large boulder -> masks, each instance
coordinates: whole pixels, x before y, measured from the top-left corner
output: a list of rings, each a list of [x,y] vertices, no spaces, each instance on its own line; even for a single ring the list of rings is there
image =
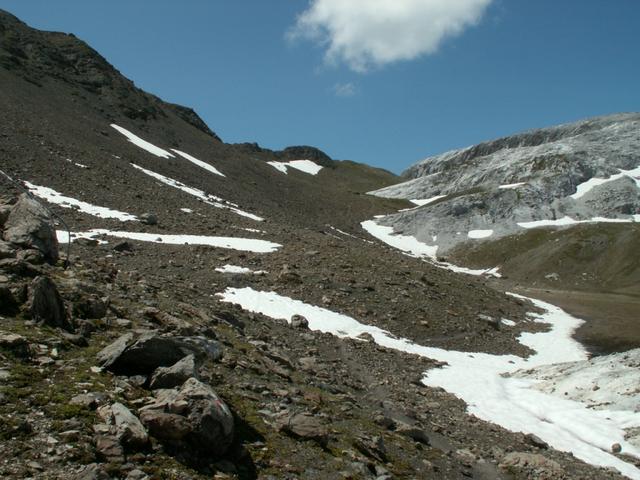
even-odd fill
[[[44,256],[46,260],[53,263],[58,260],[58,245],[54,223],[46,209],[34,199],[26,194],[22,194],[17,203],[13,206],[4,226],[4,240],[15,245],[25,248],[32,248],[40,251]]]
[[[54,282],[49,278],[45,276],[39,276],[32,282],[29,293],[29,313],[34,320],[44,323],[53,327],[59,327],[70,331],[74,329],[68,319],[63,299],[60,295]]]
[[[218,458],[225,454],[233,439],[234,431],[234,420],[231,412],[223,400],[207,385],[194,378],[189,378],[180,389],[160,390],[156,393],[156,402],[140,409],[140,419],[147,428],[149,433],[175,454],[184,456],[192,460]]]
[[[184,337],[162,336],[152,332],[148,332],[136,339],[132,334],[126,334],[98,353],[97,357],[101,366],[117,374],[134,375],[146,375],[150,374],[159,367],[169,367],[185,357],[192,354],[198,359],[208,359],[212,361],[218,361],[222,356],[222,347],[219,342],[203,337]]]

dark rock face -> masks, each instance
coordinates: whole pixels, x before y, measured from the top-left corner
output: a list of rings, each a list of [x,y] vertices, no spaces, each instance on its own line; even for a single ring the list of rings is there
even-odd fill
[[[194,378],[189,378],[179,390],[161,390],[156,395],[156,403],[141,409],[139,418],[148,429],[150,434],[176,453],[188,457],[219,457],[225,454],[233,439],[234,433],[234,419],[228,407],[209,386]]]
[[[310,160],[322,166],[330,168],[334,166],[334,161],[325,153],[317,148],[309,146],[290,146],[281,151],[275,153],[283,160],[286,161],[306,159],[304,160]]]
[[[64,303],[53,281],[45,276],[40,276],[35,279],[32,284],[30,290],[29,310],[33,319],[54,327],[59,327],[68,330],[72,330],[72,326],[68,321]]]
[[[54,262],[58,260],[58,245],[54,225],[47,210],[40,204],[28,195],[22,194],[18,201],[13,207],[9,216],[5,223],[4,240],[10,243],[21,247],[37,249],[42,253],[47,261]]]
[[[149,374],[158,368],[171,366],[188,355],[193,355],[198,358],[207,358],[213,361],[219,360],[222,356],[222,349],[219,342],[201,337],[164,337],[151,332],[143,335],[134,342],[132,334],[126,334],[104,349],[98,355],[98,359],[103,367],[115,373],[131,375],[142,374]]]

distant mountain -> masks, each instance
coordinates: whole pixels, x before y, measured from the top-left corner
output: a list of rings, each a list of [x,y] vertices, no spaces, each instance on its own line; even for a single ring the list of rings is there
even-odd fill
[[[438,246],[438,255],[453,255],[475,265],[491,261],[501,264],[509,263],[512,258],[519,258],[522,269],[536,265],[558,248],[557,237],[553,237],[554,247],[541,256],[536,242],[495,242],[501,239],[524,235],[531,239],[538,234],[531,232],[538,227],[579,228],[580,232],[593,231],[603,236],[606,231],[619,230],[637,231],[640,220],[640,113],[629,113],[594,118],[578,122],[526,132],[428,158],[417,163],[402,174],[408,181],[372,192],[376,196],[411,200],[420,206],[380,219],[383,225],[392,226],[396,232],[414,236],[425,243]],[[613,235],[618,240],[584,252],[583,258],[575,261],[580,276],[585,264],[600,258],[605,250],[612,256],[631,254],[634,236]],[[634,283],[638,278],[636,255],[629,255],[630,265],[589,282],[595,288],[616,278],[625,285]],[[536,262],[523,262],[522,248],[536,249]],[[537,273],[553,274],[555,269],[552,262]],[[561,244],[569,251],[572,247],[567,234]]]

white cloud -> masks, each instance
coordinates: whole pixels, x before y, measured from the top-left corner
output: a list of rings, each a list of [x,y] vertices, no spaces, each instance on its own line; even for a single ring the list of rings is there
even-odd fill
[[[350,82],[346,83],[338,83],[334,85],[333,90],[334,94],[339,97],[351,97],[355,95],[357,91],[355,84]]]
[[[290,32],[291,38],[306,38],[317,42],[327,48],[325,58],[328,63],[345,62],[352,70],[363,72],[373,67],[380,67],[393,62],[413,59],[436,52],[444,39],[460,34],[464,29],[478,23],[486,9],[493,0],[311,0],[310,7],[298,16],[296,24]]]

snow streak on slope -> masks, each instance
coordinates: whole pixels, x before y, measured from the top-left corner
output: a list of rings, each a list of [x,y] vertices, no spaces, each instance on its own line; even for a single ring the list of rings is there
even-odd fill
[[[250,274],[261,275],[269,273],[263,270],[254,271],[248,268],[234,265],[227,264],[223,266],[215,268],[215,271],[222,273],[235,274]]]
[[[280,162],[272,161],[267,163],[272,166],[276,169],[286,174],[288,173],[287,169],[290,167],[311,175],[317,175],[323,167],[309,160],[295,160],[287,162]]]
[[[635,181],[639,189],[640,187],[640,166],[631,170],[624,170],[620,169],[620,173],[611,176],[607,178],[592,178],[578,185],[575,193],[571,195],[571,198],[576,199],[580,198],[597,186],[613,181],[617,180],[624,177],[628,177]]]
[[[75,209],[83,213],[102,218],[109,218],[124,221],[138,221],[138,218],[134,215],[100,206],[96,206],[64,195],[50,188],[33,184],[25,181],[24,184],[32,194],[49,202],[60,206],[64,208]]]
[[[134,164],[130,164],[135,168],[169,186],[176,188],[197,198],[198,198],[207,204],[218,208],[230,210],[239,215],[258,221],[263,221],[264,219],[256,215],[240,210],[236,204],[227,201],[219,197],[206,193],[201,190],[188,186],[176,180],[144,168]]]
[[[360,224],[369,234],[387,244],[402,251],[411,256],[419,258],[427,258],[431,260],[434,265],[443,268],[459,273],[464,273],[472,275],[491,275],[497,277],[501,276],[498,272],[498,268],[475,270],[466,268],[443,262],[439,262],[436,255],[438,249],[438,245],[428,245],[419,241],[414,237],[395,234],[393,228],[377,224],[375,221],[365,221]]]
[[[556,449],[571,452],[583,461],[597,466],[612,467],[632,479],[640,479],[640,470],[609,453],[612,442],[620,443],[624,453],[640,458],[640,450],[625,440],[625,428],[640,426],[640,413],[628,411],[595,411],[578,402],[545,394],[534,389],[535,381],[505,377],[501,374],[558,362],[586,360],[587,355],[583,348],[571,338],[571,333],[582,323],[556,307],[533,299],[535,305],[547,311],[541,315],[531,315],[536,322],[552,324],[550,331],[536,334],[526,333],[521,335],[520,342],[536,351],[535,355],[526,359],[511,355],[500,356],[481,353],[458,352],[418,345],[406,339],[398,338],[386,331],[374,326],[363,324],[350,317],[270,292],[261,292],[248,288],[229,288],[219,295],[223,301],[240,304],[244,309],[271,317],[290,321],[293,315],[301,315],[307,318],[310,329],[331,333],[339,337],[359,338],[366,333],[372,336],[377,345],[445,362],[449,366],[426,372],[423,381],[426,385],[444,388],[466,402],[470,413],[511,430],[535,434]]]
[[[438,195],[433,197],[425,199],[411,199],[410,202],[411,202],[418,206],[422,206],[427,205],[436,201],[443,198],[447,197],[447,195]]]
[[[543,220],[527,222],[520,222],[516,224],[523,228],[528,229],[542,227],[557,227],[589,223],[625,223],[640,222],[640,215],[633,215],[629,219],[622,218],[611,218],[597,217],[587,220],[576,220],[568,216],[563,217],[555,220]]]
[[[130,142],[156,156],[163,158],[174,158],[173,154],[142,139],[131,132],[115,124],[111,124],[111,127],[115,129],[122,134],[125,135]]]
[[[276,243],[263,240],[231,237],[224,237],[180,234],[163,234],[121,231],[113,231],[105,229],[93,229],[86,232],[71,232],[71,242],[80,238],[96,239],[94,238],[105,235],[106,236],[136,240],[146,242],[161,243],[173,245],[202,245],[258,253],[272,253],[282,246]],[[57,231],[58,240],[65,243],[69,241],[68,233],[63,231]]]
[[[171,149],[171,150],[187,160],[204,169],[212,173],[220,176],[224,177],[226,176],[214,167],[205,162],[198,159],[184,152],[175,149]]]

